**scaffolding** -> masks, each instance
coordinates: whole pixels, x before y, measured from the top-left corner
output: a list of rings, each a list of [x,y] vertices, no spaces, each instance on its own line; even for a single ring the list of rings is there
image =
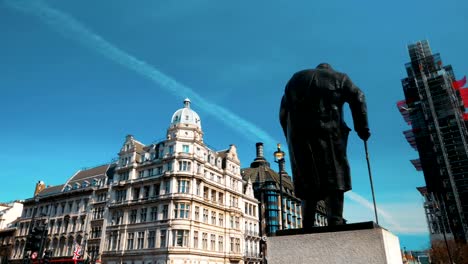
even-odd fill
[[[465,111],[465,106],[468,106],[468,88],[461,88],[467,81],[456,81],[451,65],[443,66],[441,59],[439,54],[432,54],[428,41],[420,41],[415,44],[409,45],[408,49],[411,61],[405,64],[408,77],[402,80],[402,84],[405,95],[405,100],[397,102],[398,109],[407,123],[412,126],[411,130],[403,131],[405,137],[412,147],[418,151],[420,159],[410,160],[416,169],[423,171],[428,192],[441,197],[439,202],[446,212],[447,216],[439,225],[448,226],[445,230],[452,231],[456,240],[468,241],[468,228],[467,224],[468,216],[468,132],[466,124],[468,115]]]

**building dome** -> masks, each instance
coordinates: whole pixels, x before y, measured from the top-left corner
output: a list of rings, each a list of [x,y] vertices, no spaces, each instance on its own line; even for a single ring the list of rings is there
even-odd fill
[[[189,107],[191,102],[188,98],[186,98],[183,103],[184,103],[184,107],[176,111],[173,115],[171,121],[171,127],[172,125],[183,124],[187,124],[197,126],[201,131],[201,121],[199,115]]]

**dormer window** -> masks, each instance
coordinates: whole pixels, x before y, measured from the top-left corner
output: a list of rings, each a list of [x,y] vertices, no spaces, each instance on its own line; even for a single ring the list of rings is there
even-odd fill
[[[80,186],[80,185],[77,181],[75,184],[74,182],[73,188],[74,190],[79,188]]]
[[[92,186],[97,186],[98,184],[98,180],[97,179],[93,179],[92,182]]]
[[[82,184],[82,187],[85,188],[89,186],[89,181],[85,180]]]
[[[70,185],[66,185],[65,189],[63,190],[68,191],[72,190],[71,189],[71,186]]]

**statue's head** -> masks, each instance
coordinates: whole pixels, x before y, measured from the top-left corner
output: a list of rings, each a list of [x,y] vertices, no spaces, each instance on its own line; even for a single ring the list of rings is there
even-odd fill
[[[315,68],[320,69],[329,69],[331,70],[332,68],[330,64],[326,63],[321,63]]]

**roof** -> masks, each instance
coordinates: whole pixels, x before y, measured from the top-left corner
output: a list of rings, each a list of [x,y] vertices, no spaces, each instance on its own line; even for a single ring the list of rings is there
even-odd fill
[[[68,184],[71,184],[75,182],[81,182],[88,179],[99,178],[97,177],[101,178],[106,176],[106,172],[109,167],[109,164],[105,164],[100,166],[89,169],[83,170],[78,171],[73,177],[69,179]]]
[[[101,180],[107,177],[106,172],[110,169],[111,164],[107,164],[99,166],[93,168],[81,170],[76,173],[64,184],[46,187],[45,189],[38,193],[37,197],[44,197],[59,194],[65,191],[67,191],[65,187],[69,186],[73,186],[75,183],[79,183],[78,187],[79,186],[83,188],[88,187],[92,185],[94,179]],[[86,180],[87,184],[83,185]]]
[[[263,183],[269,181],[273,181],[277,183],[277,188],[279,188],[279,184],[280,180],[278,173],[276,172],[267,165],[270,165],[266,162],[265,164],[260,164],[259,166],[252,168],[246,168],[242,169],[242,176],[245,181],[250,180],[255,186],[255,183]],[[291,178],[286,172],[282,172],[282,183],[284,188],[293,192],[294,190],[294,186],[292,182]]]
[[[60,193],[64,186],[64,184],[60,185],[59,185],[47,187],[43,190],[36,196],[41,197],[57,194]]]
[[[197,126],[200,130],[201,128],[201,121],[199,115],[194,111],[190,108],[190,101],[188,98],[184,100],[184,107],[176,111],[173,115],[171,121],[171,125],[182,124],[187,124]]]

